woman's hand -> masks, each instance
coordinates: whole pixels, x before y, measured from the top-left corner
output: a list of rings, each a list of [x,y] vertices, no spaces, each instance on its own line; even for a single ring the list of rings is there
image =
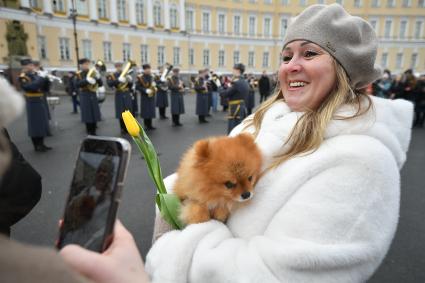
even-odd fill
[[[114,237],[112,242],[108,249],[102,254],[87,250],[77,245],[68,245],[63,248],[60,253],[66,263],[70,265],[73,269],[85,277],[95,282],[104,283],[112,283],[117,282],[128,283],[136,282],[141,283],[149,282],[148,277],[145,271],[144,265],[132,235],[124,227],[118,219],[115,225]]]

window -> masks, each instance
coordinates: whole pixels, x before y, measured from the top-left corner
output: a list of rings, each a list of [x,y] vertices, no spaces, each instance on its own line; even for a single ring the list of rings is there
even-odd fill
[[[423,8],[425,7],[425,0],[419,0],[418,3],[418,7]]]
[[[162,25],[161,8],[161,4],[159,2],[155,2],[154,7],[154,25],[156,26],[160,26]]]
[[[325,0],[318,0],[317,3],[320,4],[325,4]]]
[[[70,60],[70,53],[69,38],[59,38],[60,57],[61,60]]]
[[[170,24],[171,28],[177,28],[178,26],[178,15],[177,8],[173,5],[172,7],[171,5],[170,12]]]
[[[185,15],[186,26],[186,30],[189,32],[193,30],[194,29],[193,20],[193,16],[194,14],[192,10],[186,10]]]
[[[112,51],[111,42],[103,42],[103,57],[105,62],[112,62]]]
[[[281,30],[280,35],[282,37],[284,37],[286,33],[288,21],[287,18],[282,18],[281,21],[281,28],[280,32]]]
[[[384,37],[386,38],[390,38],[391,36],[391,30],[392,24],[392,20],[386,20],[385,22]]]
[[[205,49],[203,51],[203,66],[207,66],[206,67],[210,65],[209,58],[209,50]]]
[[[272,2],[272,0],[264,0],[264,3],[267,4],[271,4]]]
[[[395,7],[395,0],[387,0],[387,7]]]
[[[343,5],[343,0],[336,0],[336,4],[337,3],[341,5]]]
[[[236,34],[236,35],[240,34],[240,17],[239,15],[235,15],[233,19],[234,19],[234,23],[233,30],[234,34]]]
[[[76,0],[76,9],[78,14],[81,15],[88,15],[88,1],[84,0]]]
[[[379,0],[372,0],[371,6],[375,8],[379,7]]]
[[[39,8],[41,8],[40,4],[38,0],[30,0],[29,3],[30,7],[35,8],[41,9]]]
[[[418,55],[417,53],[413,53],[411,56],[411,62],[410,67],[411,69],[415,69],[417,65],[417,59]]]
[[[400,23],[399,37],[400,39],[404,39],[406,34],[407,21],[406,20],[402,20]]]
[[[402,63],[403,57],[403,53],[397,53],[396,60],[396,68],[398,69],[402,69]]]
[[[265,18],[264,21],[264,36],[266,37],[270,37],[271,33],[271,19],[269,18]]]
[[[415,25],[414,36],[415,39],[420,39],[422,31],[422,27],[423,23],[422,21],[416,21]]]
[[[359,8],[361,7],[361,0],[354,0],[354,7]]]
[[[82,41],[83,57],[90,59],[92,59],[92,47],[91,40],[85,39]]]
[[[40,59],[47,59],[46,41],[45,37],[43,36],[38,36],[38,55]]]
[[[381,61],[381,66],[384,68],[388,67],[387,66],[388,57],[388,53],[386,52],[382,54]]]
[[[144,0],[136,0],[136,20],[138,24],[143,24],[145,23],[144,6]]]
[[[376,33],[377,31],[377,20],[375,19],[371,20],[370,19],[370,23],[372,27],[375,31]]]
[[[234,51],[233,54],[233,64],[236,64],[240,62],[240,52],[238,51]]]
[[[289,5],[289,0],[281,0],[281,4],[284,5]]]
[[[410,7],[411,5],[411,1],[409,0],[403,0],[402,5],[402,7]]]
[[[208,12],[203,12],[202,15],[202,31],[205,32],[209,32],[210,30],[210,13]]]
[[[159,46],[157,50],[157,64],[160,66],[164,65],[165,61],[165,47],[163,46]]]
[[[126,9],[126,0],[119,0],[117,1],[118,19],[120,21],[125,21],[127,20]]]
[[[225,15],[223,14],[219,14],[218,17],[218,31],[220,34],[224,34],[225,32]]]
[[[268,67],[269,65],[269,52],[263,52],[263,62],[262,67]]]
[[[65,12],[65,5],[64,0],[54,0],[53,3],[53,8],[55,12]]]
[[[131,54],[131,45],[128,43],[123,43],[123,60],[124,62],[128,61],[132,57]]]
[[[180,48],[178,47],[173,47],[173,65],[175,66],[179,66],[180,64]]]
[[[219,50],[218,66],[221,67],[225,66],[224,65],[225,59],[225,51],[223,50]]]
[[[307,0],[299,0],[299,5],[302,6],[306,6],[307,4]]]
[[[256,18],[254,16],[250,16],[249,19],[249,31],[248,31],[250,36],[255,36],[256,20]]]
[[[194,65],[194,50],[195,49],[191,48],[189,50],[188,56],[189,64],[190,66]]]
[[[149,62],[148,57],[149,57],[148,50],[148,45],[144,44],[142,45],[141,46],[141,63],[144,64],[148,63]]]
[[[254,51],[249,51],[248,56],[248,67],[254,67],[254,61],[255,55]]]
[[[100,19],[104,19],[108,18],[107,9],[107,0],[98,0],[98,14]]]

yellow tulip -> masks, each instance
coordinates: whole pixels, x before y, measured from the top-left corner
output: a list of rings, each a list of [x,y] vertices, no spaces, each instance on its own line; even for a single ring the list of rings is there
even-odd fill
[[[128,132],[132,137],[138,137],[140,133],[140,128],[136,120],[130,111],[126,111],[122,113],[122,117],[123,119]]]

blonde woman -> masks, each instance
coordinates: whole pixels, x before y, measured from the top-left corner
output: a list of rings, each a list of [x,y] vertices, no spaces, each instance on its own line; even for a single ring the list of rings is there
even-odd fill
[[[155,242],[147,256],[146,268],[153,282],[268,282],[364,282],[374,273],[387,253],[396,230],[399,210],[400,170],[405,161],[411,132],[412,104],[402,100],[391,101],[365,95],[361,89],[381,76],[380,70],[374,66],[377,49],[377,39],[372,27],[363,19],[349,15],[339,4],[310,6],[300,14],[288,28],[283,44],[281,65],[278,76],[280,86],[277,92],[252,115],[232,131],[231,136],[246,130],[254,135],[265,159],[265,173],[256,186],[256,193],[249,205],[235,211],[225,224],[213,220],[208,222],[188,226],[184,230],[165,233]],[[167,179],[168,188],[172,190],[175,174]]]

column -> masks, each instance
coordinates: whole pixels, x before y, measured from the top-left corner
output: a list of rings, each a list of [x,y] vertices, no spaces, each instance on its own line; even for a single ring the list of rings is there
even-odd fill
[[[117,7],[117,1],[113,1],[111,0],[110,3],[110,20],[112,24],[118,24]]]
[[[148,22],[147,22],[148,24],[148,28],[154,28],[153,13],[153,3],[152,1],[154,0],[147,0],[147,12],[148,20],[147,18]]]
[[[179,0],[179,7],[180,15],[179,13],[180,25],[180,31],[182,32],[186,32],[185,21],[185,1],[183,0]]]
[[[136,13],[136,0],[129,0],[128,3],[129,18],[129,22],[131,26],[137,26]]]
[[[97,5],[97,1],[89,1],[89,10],[90,20],[96,22],[98,21],[98,14]]]
[[[165,30],[170,30],[170,11],[169,2],[168,0],[164,0],[164,26]]]
[[[25,9],[29,9],[30,7],[30,5],[29,0],[20,0],[20,7]]]
[[[52,3],[50,0],[43,0],[43,13],[45,14],[49,14],[49,15],[53,14]]]

